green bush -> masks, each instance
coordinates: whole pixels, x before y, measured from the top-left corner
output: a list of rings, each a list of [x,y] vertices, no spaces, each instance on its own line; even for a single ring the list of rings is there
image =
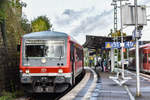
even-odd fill
[[[9,92],[3,91],[2,94],[4,96],[0,97],[0,100],[14,100],[14,98],[13,94]]]
[[[24,92],[22,91],[16,91],[12,93],[10,92],[3,91],[2,93],[2,97],[1,95],[0,100],[15,100],[15,98],[20,97],[24,95]]]

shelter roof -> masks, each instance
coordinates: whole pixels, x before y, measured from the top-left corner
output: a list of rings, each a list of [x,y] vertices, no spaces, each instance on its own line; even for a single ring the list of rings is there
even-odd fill
[[[91,49],[100,49],[105,47],[105,42],[113,42],[114,40],[114,38],[113,37],[99,36],[86,35],[86,41],[83,45],[83,47],[85,47]],[[125,40],[123,41],[131,41],[132,40],[132,36],[126,36],[122,38]],[[121,41],[121,37],[118,37],[118,41],[120,42]]]

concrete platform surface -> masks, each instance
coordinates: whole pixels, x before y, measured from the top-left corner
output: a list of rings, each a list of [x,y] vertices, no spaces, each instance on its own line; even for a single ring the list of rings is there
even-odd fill
[[[136,97],[136,75],[133,73],[126,71],[125,70],[125,75],[126,77],[130,77],[133,79],[128,80],[125,84],[121,86],[119,85],[114,81],[109,78],[109,76],[114,76],[117,74],[113,74],[108,72],[101,72],[99,68],[97,68],[96,71],[100,77],[97,77],[99,78],[95,80],[94,74],[91,73],[92,71],[88,69],[86,70],[87,74],[86,74],[84,79],[81,81],[80,85],[76,87],[64,97],[67,97],[60,100],[150,100],[150,80],[146,79],[142,77],[140,77],[141,85],[141,89],[140,87],[141,92],[141,96],[140,97]],[[98,80],[97,81],[97,82],[94,81]],[[92,86],[92,90],[91,88]]]
[[[98,80],[97,85],[94,91],[93,90],[92,98],[91,96],[90,100],[130,100],[130,99],[126,90],[121,86],[120,86],[110,79],[109,80],[109,76],[115,76],[109,73],[103,72],[98,71],[98,72],[100,75],[99,79]]]
[[[114,80],[109,79],[109,76],[116,76],[116,74],[112,74],[107,72],[101,72],[98,68],[97,71],[98,72],[100,76],[98,80],[97,85],[95,89],[91,98],[89,99],[94,100],[150,100],[150,80],[141,76],[140,79],[140,86],[141,96],[137,97],[136,94],[136,74],[128,71],[125,71],[125,76],[127,77],[131,77],[132,79],[127,81],[124,85],[120,86],[113,81]],[[132,99],[125,87],[127,87],[133,98]]]

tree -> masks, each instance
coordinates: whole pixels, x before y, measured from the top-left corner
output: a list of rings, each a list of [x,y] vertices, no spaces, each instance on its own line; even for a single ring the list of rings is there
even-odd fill
[[[13,88],[17,86],[19,86],[18,81],[17,79],[19,78],[18,75],[18,63],[13,64],[15,63],[13,62],[18,62],[19,60],[19,53],[16,48],[18,43],[20,43],[20,39],[23,32],[21,25],[21,23],[22,7],[23,7],[25,3],[23,3],[19,0],[0,0],[0,35],[0,56],[5,60],[1,60],[0,62],[1,64],[0,69],[2,74],[0,76],[0,80],[5,81],[5,83],[0,82],[0,90],[7,89],[5,90],[10,90],[14,92],[13,90],[17,88]],[[9,71],[9,74],[6,74],[5,71]],[[9,63],[8,65],[6,61],[9,61]],[[3,70],[4,69],[6,70]],[[8,84],[5,84],[6,83]],[[10,87],[12,88],[9,88]]]
[[[52,25],[49,20],[46,16],[40,16],[36,18],[31,22],[32,28],[32,32],[45,31],[49,29],[51,30],[52,26]]]
[[[6,14],[5,15],[6,9],[6,1],[5,0],[1,0],[0,3],[0,23],[2,23],[5,18]]]
[[[121,33],[120,30],[115,31],[117,32],[111,34],[113,38],[114,37],[121,37]],[[126,36],[126,33],[123,33],[123,36]]]
[[[26,15],[22,16],[21,21],[21,25],[24,32],[25,33],[30,33],[31,31],[31,26],[26,16],[24,16]]]

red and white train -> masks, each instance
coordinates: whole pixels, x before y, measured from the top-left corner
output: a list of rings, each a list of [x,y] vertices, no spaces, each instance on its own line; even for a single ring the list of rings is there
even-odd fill
[[[84,71],[83,54],[83,50],[82,46],[78,44],[75,40],[65,33],[49,31],[44,31],[42,32],[38,32],[27,34],[23,36],[21,41],[20,58],[20,74],[21,82],[24,88],[27,92],[41,93],[45,92],[50,93],[56,93],[65,91],[68,87],[74,85],[75,83],[75,78]]]
[[[139,63],[140,71],[142,72],[146,72],[150,73],[150,43],[147,44],[141,45],[140,44],[139,51]],[[135,48],[131,48],[129,54],[130,55],[129,60],[129,69],[136,69],[136,59],[135,52]]]

